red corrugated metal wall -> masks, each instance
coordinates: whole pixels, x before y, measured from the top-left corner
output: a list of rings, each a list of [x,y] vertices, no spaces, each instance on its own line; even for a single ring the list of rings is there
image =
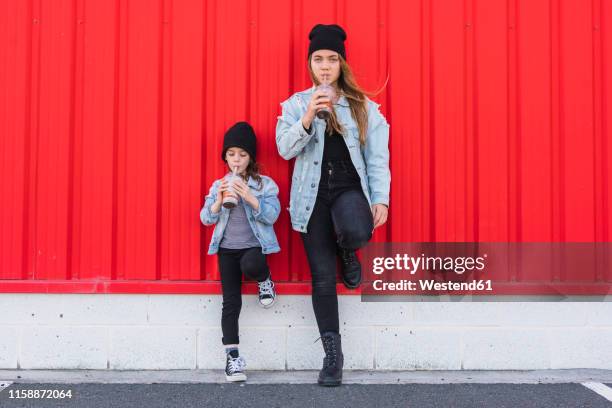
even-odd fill
[[[214,291],[218,275],[215,258],[204,255],[212,231],[202,227],[197,216],[209,184],[224,171],[218,155],[224,129],[236,120],[250,120],[259,135],[259,157],[266,172],[280,184],[282,208],[287,207],[291,166],[276,153],[274,131],[281,100],[309,86],[306,67],[307,33],[315,23],[340,22],[348,31],[347,56],[361,84],[370,91],[379,88],[390,74],[389,86],[376,98],[391,124],[392,186],[390,222],[374,234],[378,241],[611,241],[611,145],[608,127],[612,112],[612,4],[605,0],[411,0],[345,1],[53,0],[2,0],[0,7],[0,142],[1,166],[0,291]],[[288,213],[284,210],[276,227],[283,251],[269,258],[277,280],[299,282],[309,278],[300,238],[290,228]],[[191,286],[172,281],[195,281]]]

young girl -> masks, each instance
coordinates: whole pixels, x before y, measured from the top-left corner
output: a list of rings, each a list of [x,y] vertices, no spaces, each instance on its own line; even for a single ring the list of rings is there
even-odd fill
[[[389,125],[378,109],[378,105],[368,99],[355,81],[346,60],[345,45],[346,33],[339,25],[318,25],[312,29],[309,35],[308,67],[313,84],[312,88],[295,94],[282,103],[282,114],[277,121],[276,140],[279,153],[286,160],[296,158],[293,174],[290,197],[290,215],[293,229],[301,233],[312,276],[312,302],[325,354],[318,381],[322,385],[341,385],[343,356],[339,331],[338,302],[336,288],[336,256],[341,257],[343,283],[350,288],[356,288],[361,283],[361,266],[354,252],[371,240],[373,229],[386,223],[389,202],[390,180],[388,143]],[[328,119],[318,117],[321,110],[328,110]],[[321,84],[329,85],[324,89]]]
[[[222,179],[215,181],[211,187],[200,213],[201,222],[205,225],[215,225],[209,248],[208,255],[218,253],[218,258],[223,294],[222,316],[221,321],[223,336],[222,340],[226,353],[226,367],[225,372],[227,381],[245,381],[245,360],[239,353],[238,321],[242,303],[241,294],[241,284],[242,274],[258,282],[259,290],[259,304],[265,308],[271,307],[277,297],[266,260],[265,254],[279,252],[280,248],[273,227],[280,212],[280,204],[278,198],[278,187],[272,179],[259,174],[256,159],[256,136],[251,126],[245,122],[238,122],[225,133],[221,157],[226,163],[231,172]],[[223,206],[224,192],[236,192],[238,204],[230,209]]]

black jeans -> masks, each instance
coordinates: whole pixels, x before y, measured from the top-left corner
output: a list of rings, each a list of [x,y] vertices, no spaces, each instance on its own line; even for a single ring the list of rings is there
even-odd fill
[[[222,315],[221,321],[223,337],[222,342],[224,345],[229,344],[239,344],[239,330],[238,321],[242,304],[241,292],[242,274],[256,281],[261,282],[267,279],[270,275],[269,269],[265,257],[260,247],[254,247],[245,249],[231,249],[219,248],[218,255],[218,260],[221,278],[223,296]]]
[[[373,215],[359,183],[359,177],[352,162],[324,162],[316,202],[305,233],[301,233],[312,276],[312,303],[320,334],[329,331],[339,332],[338,303],[336,288],[337,260],[338,247],[355,250],[365,245],[372,238],[373,224]]]

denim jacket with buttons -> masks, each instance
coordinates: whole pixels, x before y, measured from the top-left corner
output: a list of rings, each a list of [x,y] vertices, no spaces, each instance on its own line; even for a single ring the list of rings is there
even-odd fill
[[[282,103],[282,115],[278,117],[276,132],[276,142],[279,154],[286,160],[296,158],[292,179],[289,210],[293,229],[299,232],[307,232],[307,226],[316,200],[321,171],[326,121],[315,117],[308,132],[304,129],[301,120],[306,111],[314,89],[313,87],[307,90],[296,93]],[[365,146],[360,144],[358,127],[351,115],[350,107],[345,97],[341,95],[334,107],[339,122],[344,130],[343,138],[348,148],[352,162],[359,175],[362,189],[370,205],[379,204],[389,205],[390,182],[389,157],[388,143],[389,139],[389,125],[379,110],[379,105],[368,99],[368,125]]]
[[[279,215],[280,211],[280,203],[278,197],[279,189],[275,182],[269,177],[265,176],[261,176],[263,186],[260,190],[258,183],[250,177],[247,183],[251,192],[259,201],[259,207],[258,211],[254,211],[249,204],[244,203],[245,210],[247,218],[253,233],[259,242],[262,248],[262,253],[266,254],[280,252],[280,247],[273,226]],[[211,207],[215,202],[220,184],[220,180],[216,180],[211,187],[208,194],[205,198],[205,202],[203,207],[200,212],[200,216],[201,222],[205,225],[215,225],[208,251],[209,255],[217,253],[221,241],[230,215],[230,210],[221,206],[221,210],[217,213],[211,213]]]

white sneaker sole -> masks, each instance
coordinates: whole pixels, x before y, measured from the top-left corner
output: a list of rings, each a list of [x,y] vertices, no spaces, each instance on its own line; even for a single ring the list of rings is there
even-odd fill
[[[258,301],[259,306],[265,309],[271,308],[275,303],[276,301],[276,296],[272,301],[272,302],[266,305]]]
[[[239,374],[237,374],[230,376],[226,375],[226,380],[229,382],[237,382],[246,381],[247,378],[245,374],[243,373]]]

